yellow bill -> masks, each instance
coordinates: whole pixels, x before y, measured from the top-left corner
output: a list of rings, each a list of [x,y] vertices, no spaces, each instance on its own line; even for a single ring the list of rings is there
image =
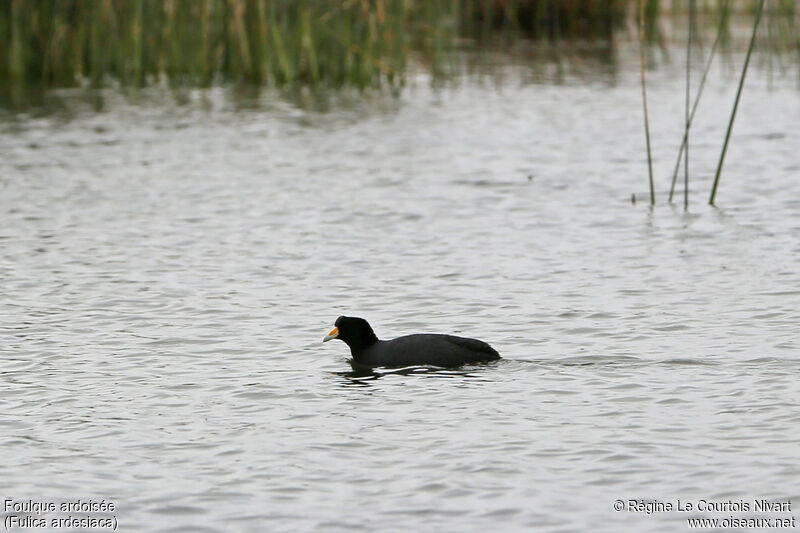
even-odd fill
[[[337,327],[335,327],[323,338],[323,342],[326,342],[330,340],[335,339],[338,337],[339,331]]]

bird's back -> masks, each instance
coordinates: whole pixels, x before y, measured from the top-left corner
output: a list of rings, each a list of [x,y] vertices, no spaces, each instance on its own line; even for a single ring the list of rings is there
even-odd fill
[[[485,342],[476,339],[440,334],[415,334],[384,341],[379,341],[368,348],[352,354],[358,363],[370,366],[390,366],[399,367],[406,366],[429,365],[441,367],[455,367],[467,364],[495,360],[500,358],[500,354]]]

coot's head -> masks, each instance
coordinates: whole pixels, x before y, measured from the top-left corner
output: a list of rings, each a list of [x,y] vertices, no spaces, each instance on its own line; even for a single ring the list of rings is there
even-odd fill
[[[341,316],[335,321],[335,326],[329,334],[324,337],[323,343],[333,339],[339,339],[345,342],[351,349],[351,351],[358,351],[366,348],[377,342],[378,339],[368,322],[364,318]]]

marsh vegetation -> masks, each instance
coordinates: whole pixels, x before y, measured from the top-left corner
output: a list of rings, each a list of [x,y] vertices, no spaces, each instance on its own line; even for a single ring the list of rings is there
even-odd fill
[[[638,21],[638,2],[630,0],[464,0],[321,0],[317,1],[253,0],[41,0],[34,2],[11,0],[0,3],[0,75],[4,99],[54,87],[146,86],[156,84],[203,87],[226,82],[278,86],[306,85],[336,87],[403,87],[410,62],[428,67],[435,77],[446,75],[453,51],[466,47],[488,50],[511,50],[521,41],[540,41],[548,56],[564,53],[576,42],[605,42],[612,48],[621,35],[635,34]],[[799,44],[794,1],[769,1],[757,50],[776,56],[790,55],[796,64]],[[687,2],[644,1],[645,39],[657,50],[667,39],[680,38],[688,25],[685,18]],[[692,32],[713,33],[722,20],[722,47],[728,46],[732,38],[731,19],[752,16],[756,1],[700,1]]]

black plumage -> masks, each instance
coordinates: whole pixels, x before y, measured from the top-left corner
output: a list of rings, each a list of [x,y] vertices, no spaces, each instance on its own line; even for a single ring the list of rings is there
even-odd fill
[[[414,334],[400,337],[390,340],[379,340],[368,322],[363,318],[340,316],[335,323],[335,328],[322,342],[336,338],[345,342],[350,348],[354,361],[360,365],[371,367],[402,367],[424,365],[451,368],[474,363],[485,362],[500,359],[499,353],[487,343],[476,339],[440,334]]]

